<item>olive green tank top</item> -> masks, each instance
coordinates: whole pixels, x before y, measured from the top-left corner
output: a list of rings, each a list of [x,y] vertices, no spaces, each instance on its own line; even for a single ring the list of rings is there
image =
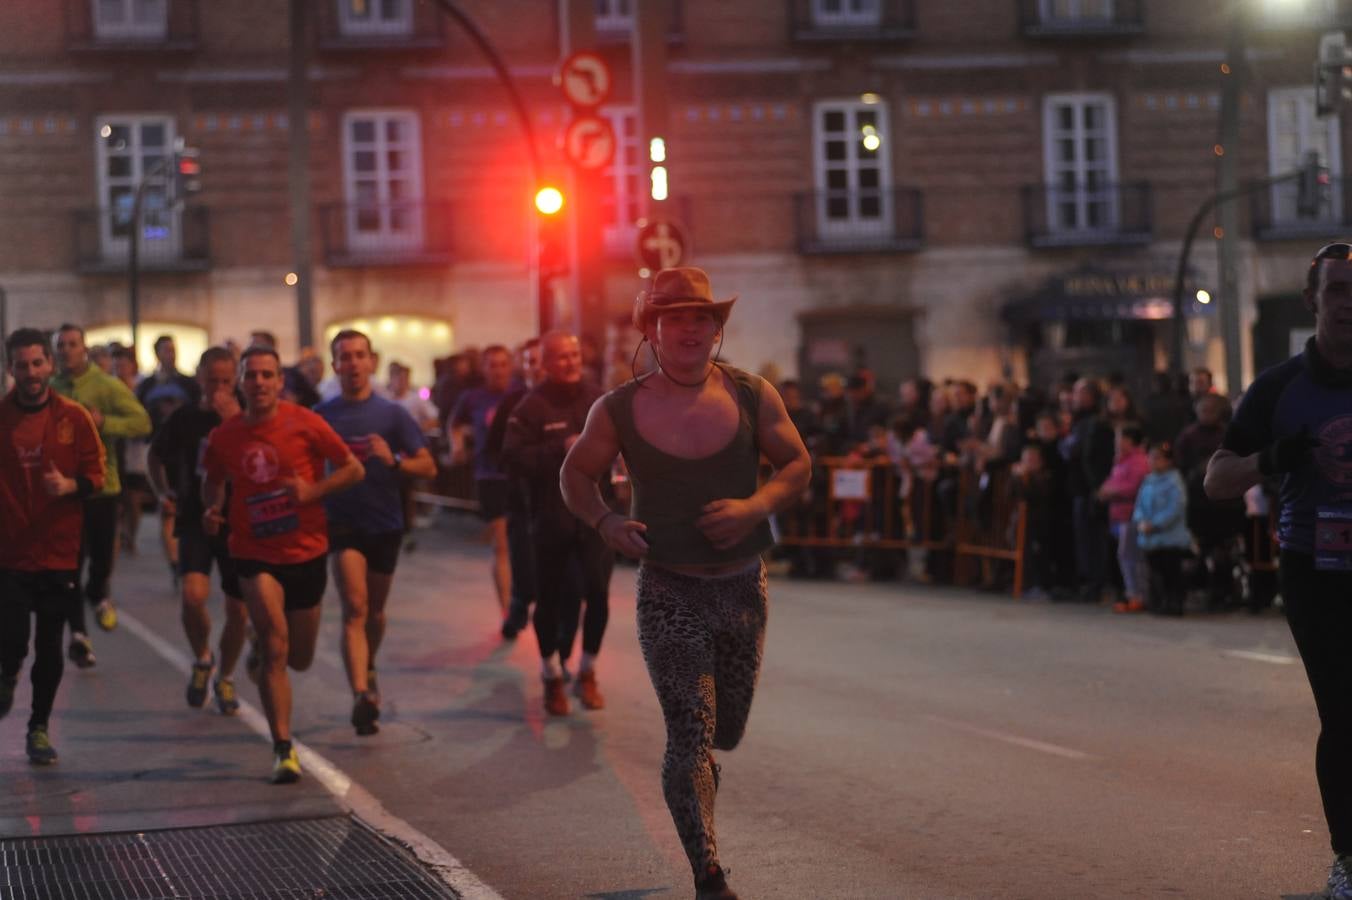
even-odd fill
[[[632,486],[631,517],[648,527],[644,536],[650,548],[645,558],[651,562],[678,565],[728,563],[758,555],[774,544],[768,521],[762,521],[742,542],[724,551],[714,547],[694,523],[703,515],[703,506],[716,499],[747,499],[757,490],[760,454],[756,437],[759,405],[759,379],[731,366],[719,366],[733,380],[741,421],[730,443],[710,456],[689,459],[668,454],[643,439],[635,426],[634,399],[643,381],[635,379],[609,392],[603,401],[617,432]]]

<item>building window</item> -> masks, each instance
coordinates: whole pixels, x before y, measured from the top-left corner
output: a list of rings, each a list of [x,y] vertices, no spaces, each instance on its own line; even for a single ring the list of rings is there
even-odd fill
[[[1318,25],[1333,22],[1337,17],[1339,0],[1261,0],[1262,19],[1265,24],[1273,26],[1303,26]]]
[[[818,233],[824,239],[872,233],[888,234],[891,230],[892,213],[886,108],[880,103],[846,102],[819,103],[814,110],[814,145]]]
[[[95,36],[100,39],[163,39],[167,33],[167,0],[93,0]]]
[[[634,6],[637,0],[596,0],[596,12],[595,27],[602,31],[632,31],[635,23],[634,12]]]
[[[144,178],[146,187],[143,193],[140,244],[147,257],[155,256],[169,258],[177,255],[179,236],[179,212],[169,203],[167,174],[174,141],[174,126],[172,118],[157,116],[102,117],[96,121],[95,133],[100,205],[100,240],[105,257],[126,255],[135,194],[138,185]]]
[[[1115,103],[1110,95],[1053,95],[1046,98],[1044,108],[1044,137],[1047,219],[1052,233],[1111,231],[1118,227],[1119,214],[1115,128]]]
[[[345,114],[343,131],[345,191],[347,214],[346,224],[349,248],[371,250],[417,247],[423,240],[423,218],[419,123],[415,113],[406,111],[355,111]]]
[[[607,201],[603,210],[603,241],[607,252],[613,255],[632,254],[636,235],[636,223],[642,214],[645,166],[638,129],[638,117],[634,107],[607,107],[600,111],[612,126],[616,139],[616,148],[613,163],[602,172],[608,180],[614,202]]]
[[[1341,159],[1338,117],[1318,118],[1315,111],[1315,93],[1312,87],[1273,89],[1268,96],[1269,173],[1275,176],[1298,169],[1310,153],[1317,154],[1322,165],[1328,168],[1335,189],[1329,193],[1330,204],[1321,209],[1316,222],[1340,221],[1342,213],[1341,180]],[[1295,183],[1289,181],[1271,186],[1272,220],[1273,225],[1288,225],[1310,220],[1300,217],[1296,209],[1297,189]]]
[[[411,34],[413,25],[411,0],[337,0],[339,8],[339,22],[341,35],[351,37],[374,36],[406,36]]]
[[[1096,22],[1111,21],[1113,17],[1113,0],[1039,0],[1039,9],[1041,21],[1045,23],[1052,22]]]
[[[812,0],[811,7],[813,24],[820,27],[859,26],[879,25],[881,21],[881,0]]]

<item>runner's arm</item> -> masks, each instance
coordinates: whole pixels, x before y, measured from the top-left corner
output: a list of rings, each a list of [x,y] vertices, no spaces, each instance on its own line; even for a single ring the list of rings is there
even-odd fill
[[[334,464],[333,470],[325,477],[316,482],[308,482],[298,478],[290,480],[295,491],[298,504],[303,505],[318,502],[328,495],[351,487],[363,480],[365,473],[364,465],[353,455],[349,451],[342,462]]]
[[[613,511],[602,498],[599,487],[600,479],[608,477],[612,466],[621,449],[617,432],[605,406],[604,397],[594,402],[582,431],[570,448],[560,469],[559,482],[564,501],[572,513],[588,526],[596,529],[607,545],[631,558],[640,558],[650,548],[644,537],[645,525]]]
[[[120,381],[109,377],[105,392],[106,408],[101,410],[102,420],[99,426],[101,434],[107,437],[126,438],[137,438],[149,435],[151,431],[151,422],[148,413],[128,387]]]
[[[153,443],[147,452],[147,478],[156,497],[160,500],[161,504],[173,504],[176,499],[175,493],[168,484],[167,471]]]
[[[1253,486],[1262,482],[1265,478],[1259,469],[1260,452],[1243,456],[1223,448],[1215,453],[1207,465],[1204,482],[1204,489],[1208,497],[1214,500],[1232,499],[1240,497]]]
[[[430,450],[424,446],[416,451],[413,455],[404,457],[399,461],[398,470],[401,474],[411,477],[432,479],[436,477],[437,473],[436,463],[431,454]]]

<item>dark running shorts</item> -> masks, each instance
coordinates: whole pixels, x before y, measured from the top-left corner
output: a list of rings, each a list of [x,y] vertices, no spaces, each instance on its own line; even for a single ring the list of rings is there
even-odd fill
[[[253,578],[267,573],[280,584],[284,592],[284,610],[290,611],[311,609],[319,604],[327,586],[326,556],[322,555],[306,562],[291,564],[278,564],[248,559],[236,559],[236,571],[240,578]]]
[[[179,552],[178,571],[180,575],[195,573],[210,576],[214,562],[218,569],[220,586],[223,592],[232,598],[241,599],[242,594],[235,560],[229,555],[227,547],[228,539],[224,530],[214,537],[206,535],[201,529],[189,528],[181,531],[179,537]]]
[[[368,570],[384,575],[393,575],[404,537],[403,532],[390,532],[369,534],[352,530],[331,524],[329,532],[330,553],[335,555],[343,550],[351,549],[361,554],[366,560]]]
[[[507,510],[507,480],[502,478],[485,479],[476,479],[476,492],[479,505],[479,517],[488,523],[505,515]]]

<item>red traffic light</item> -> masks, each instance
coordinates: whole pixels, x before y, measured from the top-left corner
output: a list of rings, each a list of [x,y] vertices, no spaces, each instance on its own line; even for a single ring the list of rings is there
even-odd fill
[[[196,158],[186,157],[180,157],[178,161],[178,171],[180,175],[187,176],[197,176],[201,174],[201,167],[200,163]]]

